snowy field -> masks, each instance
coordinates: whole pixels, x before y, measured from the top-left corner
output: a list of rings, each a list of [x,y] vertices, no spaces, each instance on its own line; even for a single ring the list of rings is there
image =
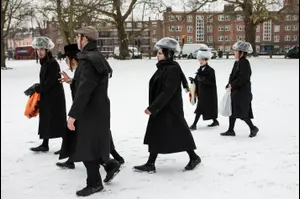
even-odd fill
[[[181,172],[188,161],[187,153],[181,153],[169,155],[159,155],[156,166],[157,174],[145,174],[133,172],[132,167],[146,162],[148,157],[147,146],[143,145],[143,140],[148,118],[144,113],[148,100],[148,81],[156,69],[156,60],[132,60],[128,61],[108,60],[114,70],[113,77],[110,81],[109,94],[111,101],[111,125],[116,148],[124,158],[126,162],[119,174],[110,185],[105,185],[105,191],[88,197],[92,199],[102,198],[109,199],[165,199],[169,198],[178,199],[295,199],[299,197],[299,77],[299,60],[283,59],[270,59],[266,57],[262,58],[250,58],[252,70],[254,124],[258,126],[260,130],[257,137],[253,139],[248,138],[249,130],[245,123],[239,120],[236,123],[236,137],[221,137],[220,133],[226,131],[228,127],[228,118],[219,116],[220,126],[215,128],[205,127],[212,121],[199,121],[197,130],[193,132],[194,138],[197,145],[197,153],[202,157],[202,164],[193,171],[189,172]],[[71,199],[76,198],[75,191],[85,186],[86,171],[82,163],[76,163],[76,170],[62,170],[55,165],[59,158],[53,153],[60,148],[61,139],[50,140],[50,149],[49,153],[35,154],[28,149],[41,144],[37,134],[38,124],[38,118],[28,120],[24,115],[24,110],[27,98],[22,92],[38,80],[40,66],[33,61],[8,61],[7,65],[14,70],[1,70],[1,198],[6,199]],[[234,60],[219,59],[209,61],[210,65],[215,68],[217,81],[219,102],[225,92],[225,88]],[[199,64],[194,60],[179,60],[181,66],[187,77],[194,76]],[[195,107],[189,103],[187,94],[183,92],[185,117],[189,125],[193,122],[194,116],[193,112]],[[71,98],[69,86],[65,84],[65,90],[67,101],[67,109],[71,107]],[[61,65],[62,70],[67,70],[66,64],[62,60]],[[106,174],[101,167],[102,178]]]

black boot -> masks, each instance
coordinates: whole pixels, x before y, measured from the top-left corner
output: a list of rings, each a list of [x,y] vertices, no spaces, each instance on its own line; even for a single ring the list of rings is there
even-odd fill
[[[219,134],[222,136],[235,136],[235,132],[231,130],[227,130],[226,132]]]
[[[110,160],[106,163],[103,165],[105,170],[107,173],[106,177],[103,181],[106,183],[107,183],[111,182],[114,178],[120,171],[120,163],[117,161],[113,159],[111,160]]]
[[[48,152],[49,151],[49,147],[42,145],[41,145],[37,147],[30,148],[31,151],[38,152]]]
[[[192,130],[192,131],[197,129],[197,126],[194,124],[190,126],[190,130]]]
[[[111,153],[111,154],[115,160],[119,162],[120,165],[121,163],[121,165],[125,163],[124,158],[121,156],[120,156],[118,152],[114,149]]]
[[[255,125],[251,130],[249,137],[252,138],[256,136],[259,130]]]
[[[219,122],[216,120],[214,120],[212,124],[208,125],[208,127],[212,127],[219,126]]]
[[[75,168],[75,164],[73,162],[67,161],[65,162],[60,162],[56,163],[57,166],[61,168],[68,169],[74,169]]]
[[[187,165],[186,164],[185,170],[192,170],[196,168],[196,166],[200,164],[201,163],[201,159],[198,155],[196,159],[191,159]]]
[[[81,190],[77,191],[76,194],[78,196],[88,196],[94,194],[94,193],[102,191],[104,188],[102,184],[102,182],[98,182],[96,186],[91,186],[87,185],[86,187]]]
[[[143,172],[154,173],[156,172],[156,169],[154,165],[147,164],[143,164],[145,165],[135,166],[133,168],[134,170],[139,172]]]

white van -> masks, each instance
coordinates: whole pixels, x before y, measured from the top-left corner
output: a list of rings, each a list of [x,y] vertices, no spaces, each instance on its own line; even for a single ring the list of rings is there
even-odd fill
[[[129,52],[129,54],[130,58],[134,59],[135,58],[140,58],[141,56],[141,51],[140,53],[136,47],[129,46],[128,48]],[[118,58],[120,54],[120,52],[119,47],[115,47],[114,50],[114,58]]]
[[[207,48],[209,47],[205,44],[197,43],[193,43],[195,44],[184,44],[182,51],[182,57],[190,59],[194,58],[193,57],[193,53],[199,49],[202,48]]]

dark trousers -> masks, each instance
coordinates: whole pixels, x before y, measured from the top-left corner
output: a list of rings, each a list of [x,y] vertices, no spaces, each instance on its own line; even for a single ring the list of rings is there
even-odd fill
[[[102,181],[101,176],[99,170],[100,166],[99,164],[99,160],[96,160],[92,161],[83,162],[84,166],[86,167],[87,173],[87,186],[96,187],[101,184],[102,184]]]

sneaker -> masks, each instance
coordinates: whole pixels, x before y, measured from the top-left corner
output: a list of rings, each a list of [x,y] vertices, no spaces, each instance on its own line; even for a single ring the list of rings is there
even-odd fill
[[[186,170],[189,171],[187,170],[192,170],[196,168],[196,166],[200,164],[201,162],[201,158],[198,156],[196,159],[192,160],[191,159],[185,168],[185,170]]]
[[[134,170],[140,172],[155,173],[156,171],[156,169],[154,165],[153,165],[143,164],[145,165],[135,166],[133,168]]]
[[[229,130],[225,132],[220,134],[222,136],[235,136],[235,132],[233,131],[232,131]]]

